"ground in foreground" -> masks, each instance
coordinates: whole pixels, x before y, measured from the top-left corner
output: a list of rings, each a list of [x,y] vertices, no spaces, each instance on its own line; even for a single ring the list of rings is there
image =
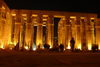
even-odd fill
[[[52,52],[54,53],[48,52],[26,52],[28,51],[23,52],[17,51],[19,52],[15,51],[0,51],[0,67],[96,67],[100,66],[100,53],[70,53],[72,52],[67,53],[67,52],[62,53],[58,53]]]

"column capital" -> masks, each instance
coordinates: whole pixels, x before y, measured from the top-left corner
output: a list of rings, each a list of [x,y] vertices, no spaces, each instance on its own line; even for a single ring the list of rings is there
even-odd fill
[[[53,24],[54,17],[52,16],[54,15],[49,15],[48,17],[48,21],[46,22]]]
[[[76,19],[76,24],[78,25],[82,24],[80,22],[81,19],[80,16],[77,16]]]
[[[71,24],[70,23],[70,16],[65,16],[65,20],[67,25]]]
[[[90,21],[90,17],[86,17],[86,23],[89,25],[91,25]]]
[[[38,14],[37,19],[38,17],[38,23],[41,24],[43,23],[42,18],[42,14]]]

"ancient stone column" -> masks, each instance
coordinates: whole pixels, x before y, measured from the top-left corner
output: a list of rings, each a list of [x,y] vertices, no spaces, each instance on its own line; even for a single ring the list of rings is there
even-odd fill
[[[86,37],[86,18],[81,18],[81,38],[82,46],[82,50],[87,50],[87,46]]]
[[[66,43],[65,48],[70,49],[70,42],[72,34],[71,33],[71,27],[70,16],[66,16]]]
[[[42,23],[42,15],[39,15],[38,18],[38,22],[37,33],[37,37],[36,44],[37,48],[42,48],[43,46],[43,42],[42,44],[43,40],[43,32],[42,28],[43,30]]]
[[[15,27],[16,17],[14,16],[12,16],[12,29],[11,34],[12,32],[11,39],[12,44],[14,41],[14,37]]]
[[[2,22],[2,6],[0,1],[0,46],[3,46],[2,42],[1,44],[3,37],[2,38],[3,35],[3,29],[2,25],[3,27]]]
[[[33,16],[30,20],[31,23],[30,24],[31,33],[30,34],[31,37],[29,38],[31,39],[30,44],[30,49],[31,51],[34,47],[33,44],[34,46],[33,42],[34,44],[33,40],[34,42],[34,19],[33,21],[34,17]]]
[[[25,37],[25,46],[29,48],[27,49],[32,49],[32,44],[33,32],[33,28],[31,27],[33,27],[31,19],[31,15],[29,14],[28,13],[27,18],[26,28]]]
[[[96,44],[96,30],[95,23],[96,25],[95,19],[91,19],[91,23],[92,29],[93,40],[93,44]]]
[[[81,42],[81,26],[80,17],[77,16],[76,21],[76,48],[81,49],[82,45]]]
[[[21,49],[24,49],[25,45],[25,37],[26,29],[26,25],[27,19],[25,17],[21,16],[21,36],[20,45]]]
[[[66,46],[66,22],[65,17],[62,17],[58,25],[58,44],[60,44],[58,45],[63,44],[65,48]]]
[[[92,37],[91,35],[92,46],[96,45],[96,32],[95,23],[95,19],[94,18],[90,18],[91,28],[91,33]]]
[[[77,36],[76,31],[76,16],[70,16],[70,28],[71,26],[70,31],[71,39],[73,37],[76,42],[76,36]],[[76,43],[75,44],[75,49],[76,47]]]
[[[49,44],[52,49],[53,45],[53,34],[54,36],[53,32],[54,34],[53,30],[54,31],[53,27],[54,29],[53,20],[53,16],[49,16],[48,18],[47,25],[47,41],[46,39],[47,43],[48,44]]]
[[[5,46],[6,48],[4,39],[5,35],[5,27],[6,21],[4,20],[6,20],[5,16],[6,18],[5,9],[2,8],[2,4],[1,6],[0,11],[0,43],[1,45],[0,46],[3,46],[5,49]]]

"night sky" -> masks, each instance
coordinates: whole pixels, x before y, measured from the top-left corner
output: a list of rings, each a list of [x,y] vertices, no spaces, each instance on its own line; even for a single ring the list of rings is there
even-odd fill
[[[79,12],[84,12],[97,13],[99,16],[100,12],[100,3],[99,5],[100,2],[99,2],[95,0],[94,1],[90,0],[91,1],[87,0],[86,1],[84,0],[78,0],[80,1],[76,0],[65,0],[67,1],[59,0],[5,0],[5,1],[10,8],[13,9],[23,9],[38,10],[49,10],[60,11],[64,11]]]

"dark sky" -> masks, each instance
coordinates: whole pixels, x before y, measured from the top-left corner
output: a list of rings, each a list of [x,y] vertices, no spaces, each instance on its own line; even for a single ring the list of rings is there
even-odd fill
[[[96,13],[100,14],[100,3],[99,5],[100,2],[99,2],[95,0],[96,1],[89,0],[91,1],[87,0],[65,0],[67,1],[59,0],[5,0],[5,1],[9,7],[13,9],[13,8],[16,9],[32,9],[36,10],[34,9],[39,10],[53,10],[57,11],[55,10],[60,11],[66,11],[81,12],[87,12]]]

